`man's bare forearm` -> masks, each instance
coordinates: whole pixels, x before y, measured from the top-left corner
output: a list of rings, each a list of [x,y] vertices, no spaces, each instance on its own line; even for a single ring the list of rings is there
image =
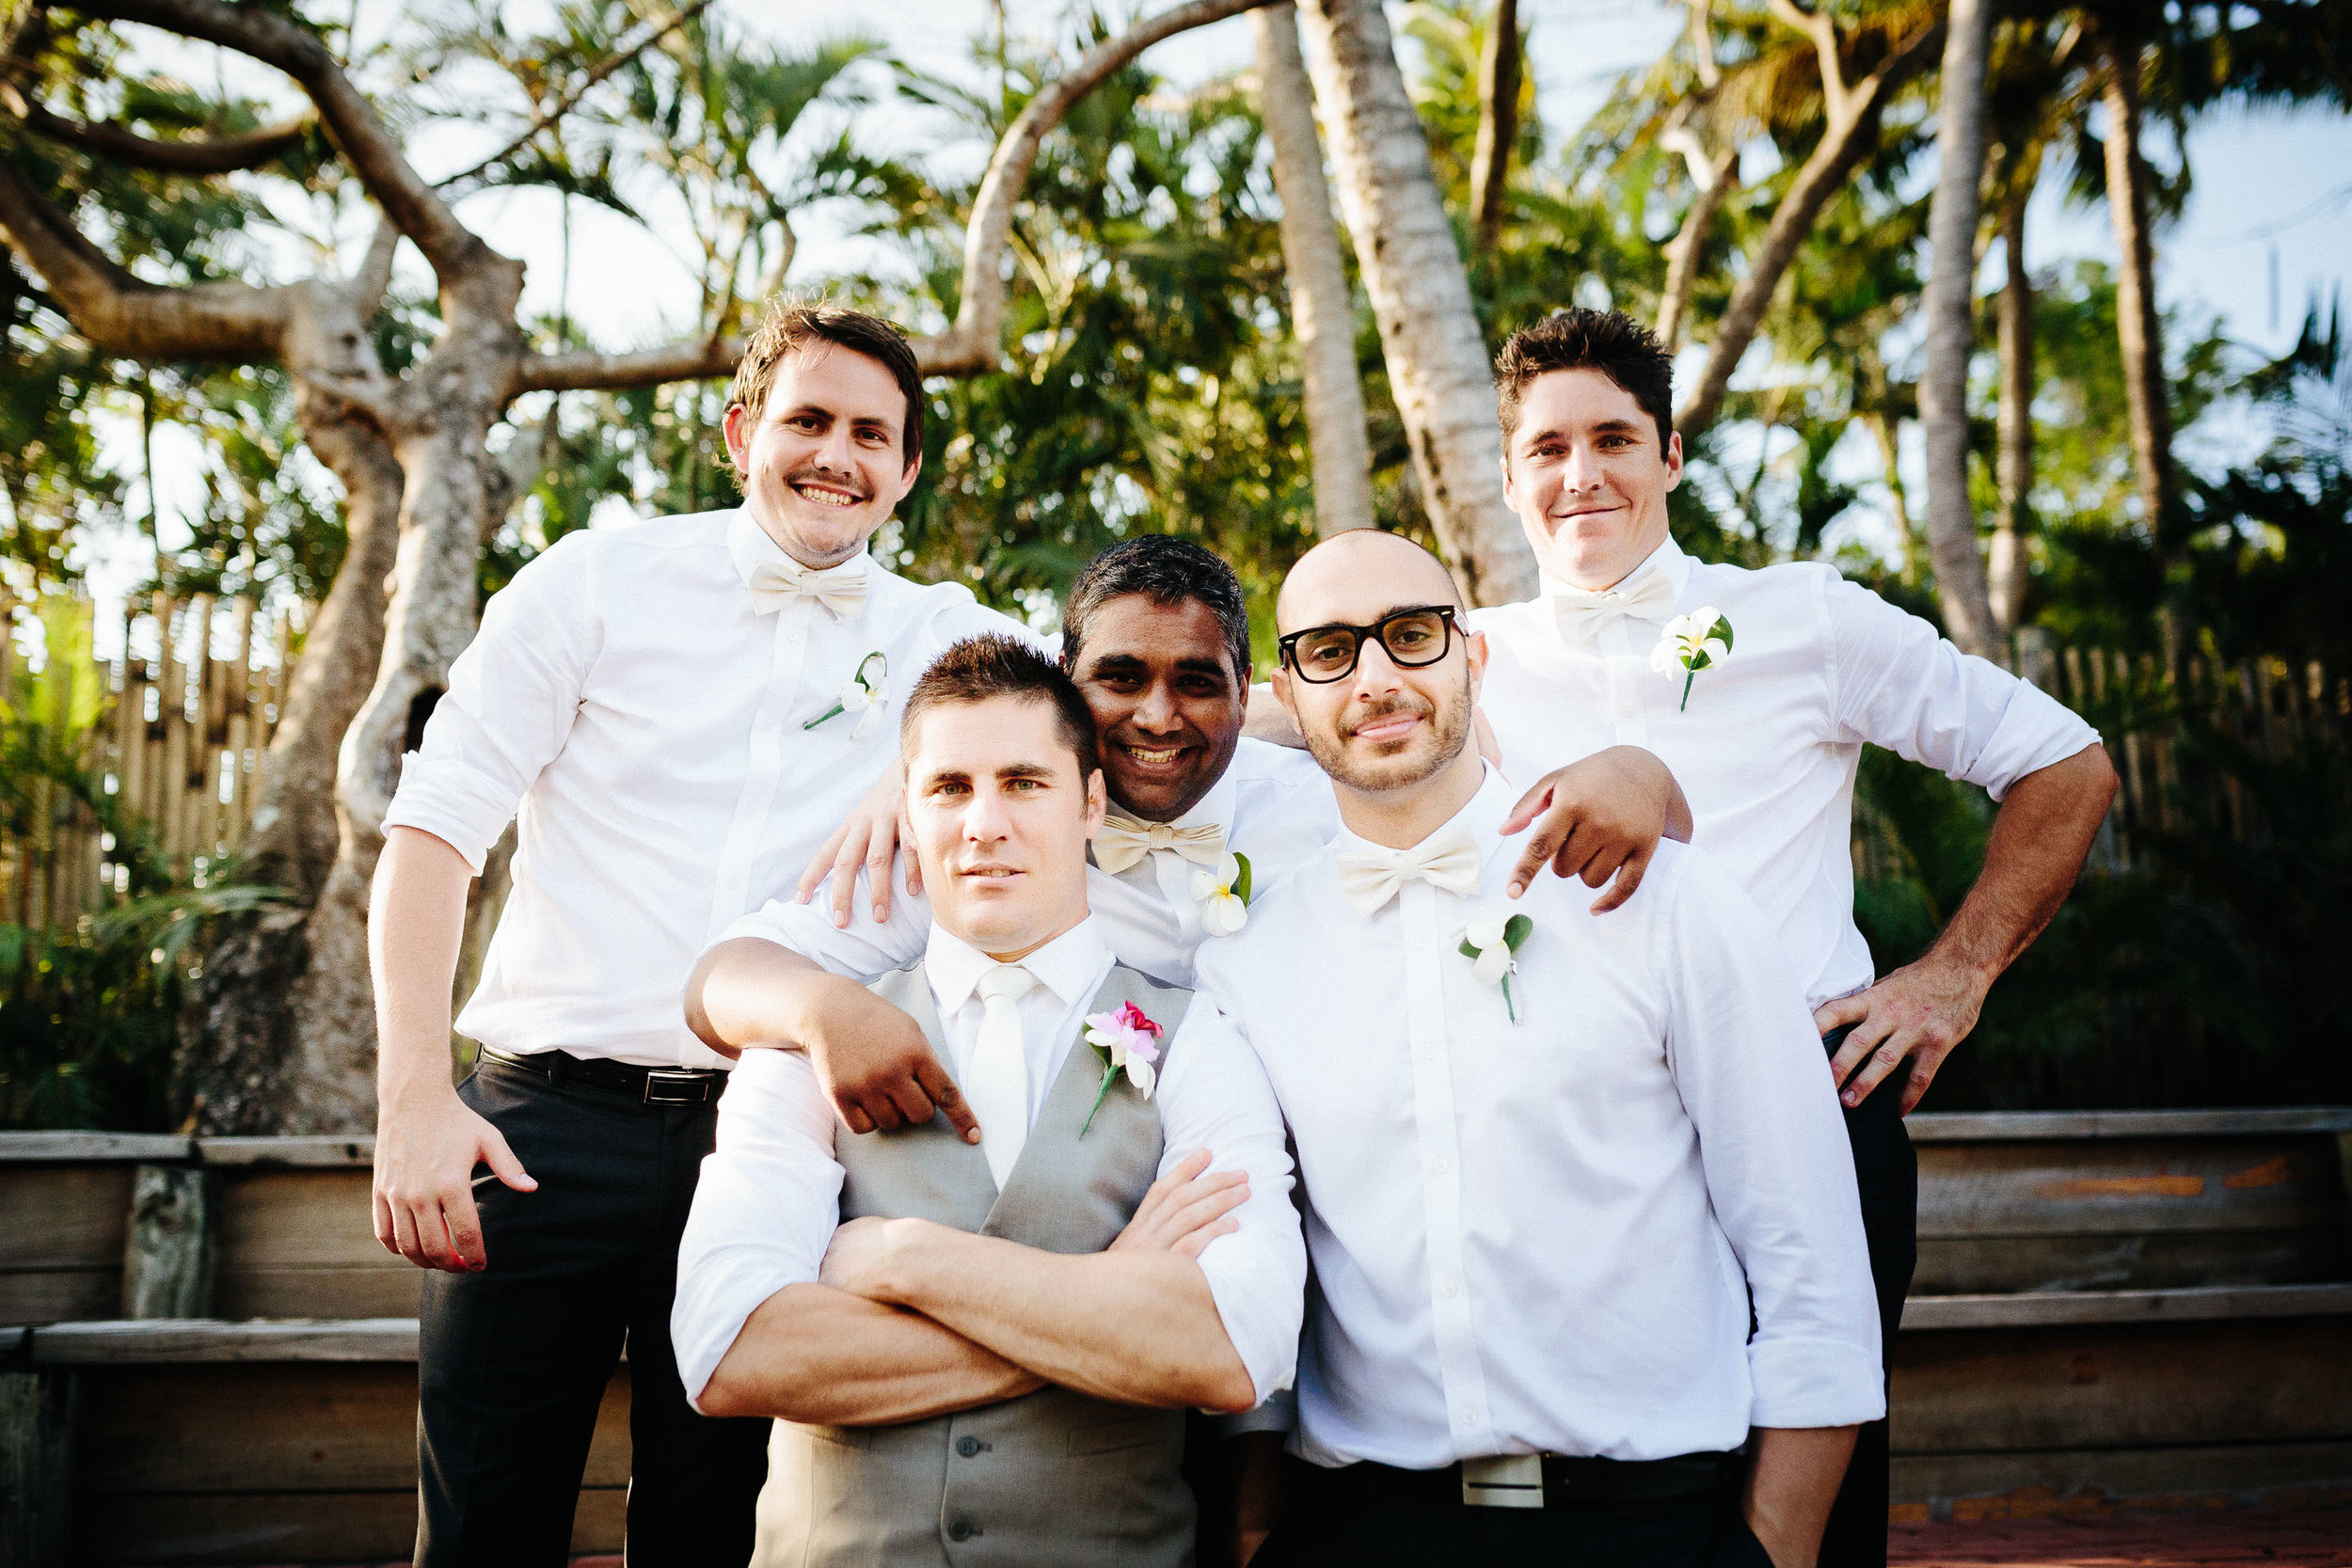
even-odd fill
[[[373,884],[369,926],[370,956],[377,1019],[379,1101],[389,1114],[420,1095],[432,1101],[453,1096],[450,1059],[453,987],[472,871],[457,850],[437,836],[413,829],[394,826],[388,834]]]
[[[819,1284],[798,1284],[778,1291],[755,1310],[712,1375],[698,1402],[706,1415],[771,1417],[810,1424],[850,1426],[898,1424],[1003,1402],[1041,1387],[1042,1380],[934,1321]]]
[[[1827,1521],[1851,1455],[1858,1427],[1793,1429],[1756,1428],[1745,1500],[1746,1520],[1778,1568],[1813,1568]]]
[[[1161,1408],[1195,1407],[1237,1413],[1256,1403],[1252,1379],[1227,1334],[1205,1275],[1195,1259],[1174,1252],[1126,1249],[1076,1257],[1056,1254],[920,1222],[892,1221],[893,1243],[875,1289],[886,1300],[914,1309],[1055,1384],[1113,1401]]]
[[[1929,961],[1974,971],[1989,986],[2045,927],[2071,891],[2116,790],[2117,775],[2103,748],[2095,744],[2074,756],[2027,775],[2010,787],[1995,816],[1980,873],[1972,890],[1928,955]]]
[[[815,962],[777,943],[755,938],[742,938],[722,943],[704,956],[690,977],[685,994],[686,1021],[696,1037],[714,1049],[735,1051],[804,1039],[811,1013],[823,1004],[829,992],[864,991],[852,982],[829,974]]]

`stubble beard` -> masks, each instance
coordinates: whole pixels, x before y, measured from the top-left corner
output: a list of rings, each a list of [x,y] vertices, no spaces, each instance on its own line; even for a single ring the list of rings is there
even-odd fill
[[[1421,785],[1454,763],[1467,745],[1471,728],[1471,702],[1467,663],[1454,701],[1433,705],[1399,696],[1359,716],[1358,727],[1394,713],[1418,712],[1432,720],[1427,744],[1387,757],[1369,759],[1352,753],[1339,735],[1308,728],[1302,730],[1311,756],[1335,783],[1362,794],[1376,795]]]

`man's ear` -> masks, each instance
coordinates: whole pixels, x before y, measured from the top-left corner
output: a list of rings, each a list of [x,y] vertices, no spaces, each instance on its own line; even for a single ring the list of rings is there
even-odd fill
[[[723,428],[724,442],[729,457],[739,476],[748,475],[748,451],[749,439],[756,421],[746,405],[740,403],[729,403],[723,419]]]
[[[1506,451],[1500,460],[1506,505],[1516,513],[1518,506],[1511,465]]]
[[[1089,839],[1100,830],[1105,819],[1107,806],[1106,786],[1104,771],[1098,768],[1089,772],[1087,784],[1087,799],[1085,817],[1087,835]]]
[[[920,475],[922,465],[922,453],[918,451],[914,459],[903,470],[897,492],[892,502],[894,507],[910,494]]]
[[[1666,489],[1671,490],[1678,486],[1684,472],[1684,463],[1680,432],[1675,432],[1669,436],[1664,454],[1667,472]]]
[[[1463,634],[1469,669],[1471,701],[1476,703],[1483,686],[1483,678],[1489,653],[1486,638],[1483,632],[1466,629]]]

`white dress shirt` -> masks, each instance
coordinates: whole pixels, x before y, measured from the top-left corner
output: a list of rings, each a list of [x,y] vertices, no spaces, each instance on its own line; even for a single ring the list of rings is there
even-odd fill
[[[762,1048],[747,1052],[720,1103],[716,1151],[706,1159],[681,1244],[672,1333],[683,1386],[695,1400],[755,1307],[789,1284],[815,1282],[837,1219],[843,1172],[834,1154],[838,1123],[803,1053]],[[1213,1150],[1212,1170],[1246,1170],[1251,1196],[1234,1213],[1240,1228],[1210,1243],[1199,1257],[1224,1327],[1262,1399],[1291,1383],[1297,1353],[1306,1267],[1280,1114],[1257,1058],[1228,1029],[1194,1027],[1215,1010],[1196,1000],[1164,1049],[1154,1094],[1166,1142],[1160,1175],[1200,1148]],[[1090,918],[1021,960],[1041,982],[1018,1002],[1030,1086],[1030,1121],[1034,1122],[1114,961]],[[974,988],[994,961],[935,927],[927,941],[925,973],[946,1033],[951,1071],[966,1074],[984,1007]]]
[[[1299,1369],[1297,1453],[1326,1466],[1365,1459],[1422,1470],[1479,1455],[1534,1451],[1642,1460],[1740,1447],[1751,1426],[1836,1427],[1883,1415],[1878,1319],[1847,1139],[1817,1038],[1759,911],[1700,851],[1663,844],[1643,886],[1623,909],[1597,918],[1581,884],[1544,876],[1517,902],[1502,897],[1517,844],[1497,832],[1519,793],[1494,772],[1454,820],[1483,851],[1480,890],[1468,897],[1413,880],[1369,918],[1356,912],[1329,859],[1270,891],[1244,934],[1202,948],[1199,995],[1220,1006],[1206,1026],[1238,1030],[1263,1061],[1295,1136],[1314,1283]],[[1519,912],[1534,920],[1511,979],[1520,1022],[1458,948],[1473,921]],[[1366,847],[1343,831],[1333,853]]]
[[[1553,578],[1536,599],[1472,611],[1468,620],[1490,643],[1481,704],[1499,739],[1503,768],[1524,786],[1554,769],[1618,743],[1644,747],[1661,758],[1679,781],[1694,818],[1693,842],[1746,888],[1781,937],[1812,1005],[1855,992],[1873,982],[1872,956],[1852,917],[1851,803],[1862,744],[1878,745],[2001,795],[2021,777],[2082,752],[2098,734],[2057,701],[1988,661],[1963,654],[1931,626],[1819,562],[1793,562],[1757,570],[1695,562],[1669,539],[1624,581],[1662,573],[1674,588],[1672,606],[1655,620],[1619,615],[1572,644],[1560,633]],[[1653,671],[1649,660],[1668,617],[1711,605],[1730,620],[1735,638],[1727,661],[1696,673],[1683,709],[1684,671]]]
[[[686,1030],[679,997],[693,958],[718,930],[796,877],[898,752],[898,705],[927,664],[952,641],[980,632],[1022,630],[957,584],[917,585],[861,557],[868,593],[846,616],[807,599],[760,612],[747,585],[762,562],[788,560],[746,512],[733,510],[566,534],[494,595],[407,765],[385,826],[412,826],[451,843],[475,869],[520,809],[512,885],[476,990],[455,1022],[461,1034],[511,1053],[562,1050],[656,1066],[726,1066]],[[884,654],[888,704],[860,737],[854,712],[804,727],[834,704],[869,653]]]
[[[1201,800],[1171,825],[1184,828],[1214,823],[1226,828],[1225,847],[1250,859],[1253,896],[1320,855],[1339,821],[1331,783],[1305,752],[1243,738],[1227,771]],[[1169,986],[1191,988],[1196,955],[1204,941],[1199,901],[1190,891],[1191,876],[1200,867],[1172,849],[1154,849],[1117,875],[1089,864],[1088,875],[1089,907],[1119,960]],[[863,984],[913,963],[921,954],[932,923],[928,900],[905,893],[902,854],[888,919],[877,923],[862,886],[846,930],[832,926],[829,893],[821,893],[805,907],[788,896],[772,901],[723,928],[714,942],[748,937],[774,942]]]

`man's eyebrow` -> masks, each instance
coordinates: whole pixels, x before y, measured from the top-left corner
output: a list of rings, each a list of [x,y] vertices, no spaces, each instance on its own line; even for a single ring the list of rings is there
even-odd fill
[[[1177,668],[1181,671],[1214,674],[1220,678],[1227,678],[1230,673],[1227,660],[1221,656],[1214,658],[1199,657],[1182,658],[1177,661]]]
[[[924,787],[931,787],[941,784],[969,784],[972,776],[968,769],[950,768],[940,768],[929,771],[921,781]]]
[[[1048,764],[1030,762],[1015,762],[1003,765],[996,769],[995,777],[1001,781],[1022,779],[1050,779],[1054,774],[1054,768]]]

